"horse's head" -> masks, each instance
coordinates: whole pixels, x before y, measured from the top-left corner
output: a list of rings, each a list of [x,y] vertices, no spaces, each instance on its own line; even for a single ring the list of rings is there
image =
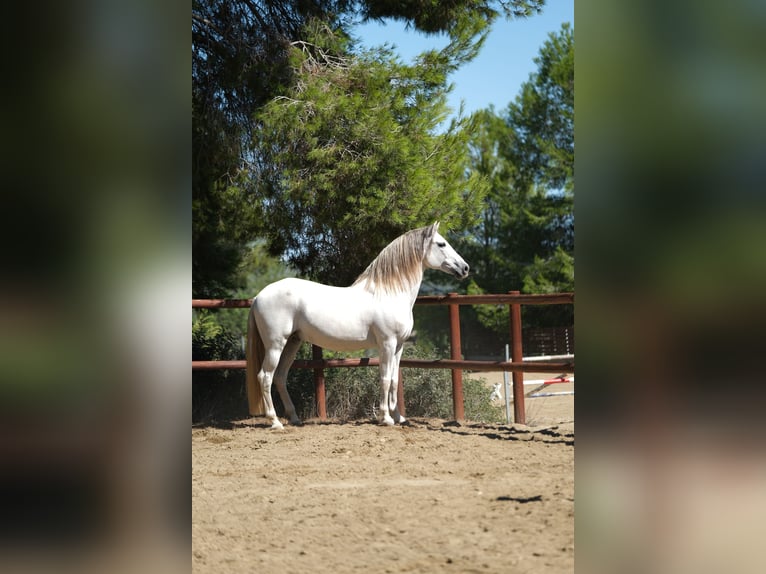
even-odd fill
[[[438,232],[439,222],[435,222],[428,230],[425,242],[425,255],[424,262],[427,268],[438,269],[462,279],[467,277],[469,273],[469,266],[461,257]]]

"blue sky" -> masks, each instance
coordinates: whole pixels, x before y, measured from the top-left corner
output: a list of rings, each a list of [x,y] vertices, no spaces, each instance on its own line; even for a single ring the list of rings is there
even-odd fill
[[[570,22],[574,27],[574,0],[549,0],[541,14],[526,19],[514,20],[497,19],[478,56],[471,62],[464,65],[448,79],[455,85],[447,101],[456,115],[463,100],[465,115],[493,104],[498,111],[503,110],[518,94],[521,86],[537,68],[533,61],[550,32],[557,32],[563,22]],[[352,32],[368,48],[386,43],[394,44],[398,53],[406,63],[410,63],[415,56],[425,50],[444,47],[447,42],[444,36],[428,36],[412,30],[407,31],[402,23],[388,21],[384,24],[372,23],[356,26]]]

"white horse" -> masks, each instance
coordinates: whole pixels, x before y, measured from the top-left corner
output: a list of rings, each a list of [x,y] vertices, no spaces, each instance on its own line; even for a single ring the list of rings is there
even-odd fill
[[[397,405],[398,370],[404,342],[409,336],[413,327],[412,309],[417,296],[425,268],[439,269],[462,279],[468,276],[469,266],[438,232],[438,223],[410,231],[392,241],[349,287],[334,287],[295,278],[287,278],[268,285],[255,297],[249,313],[247,343],[247,388],[249,411],[254,416],[265,415],[271,419],[273,429],[284,428],[276,415],[271,396],[271,384],[275,382],[291,424],[301,424],[286,388],[287,373],[302,342],[307,341],[327,349],[346,351],[378,347],[380,364],[380,423],[387,425],[404,422]]]

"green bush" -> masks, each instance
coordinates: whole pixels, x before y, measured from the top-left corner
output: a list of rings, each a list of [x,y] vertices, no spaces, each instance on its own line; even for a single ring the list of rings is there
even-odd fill
[[[215,315],[206,310],[201,310],[193,314],[192,331],[192,360],[230,360],[242,358],[244,354],[241,339],[236,335],[219,324]]]
[[[209,422],[221,418],[230,418],[247,415],[247,409],[244,370],[192,371],[192,421],[196,423],[205,420]],[[193,313],[192,332],[192,360],[235,360],[245,358],[240,337],[218,323],[218,314],[203,310]]]

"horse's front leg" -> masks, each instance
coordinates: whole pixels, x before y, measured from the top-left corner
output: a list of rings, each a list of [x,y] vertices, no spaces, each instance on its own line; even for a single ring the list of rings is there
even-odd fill
[[[403,349],[403,344],[399,344],[395,356],[395,362],[392,375],[391,384],[389,392],[389,407],[395,423],[401,424],[407,421],[400,413],[398,402],[399,371],[400,367],[399,366]]]
[[[390,393],[394,377],[398,366],[397,353],[397,345],[396,338],[383,343],[380,347],[380,389],[379,420],[380,424],[392,426],[396,423],[390,414]]]

